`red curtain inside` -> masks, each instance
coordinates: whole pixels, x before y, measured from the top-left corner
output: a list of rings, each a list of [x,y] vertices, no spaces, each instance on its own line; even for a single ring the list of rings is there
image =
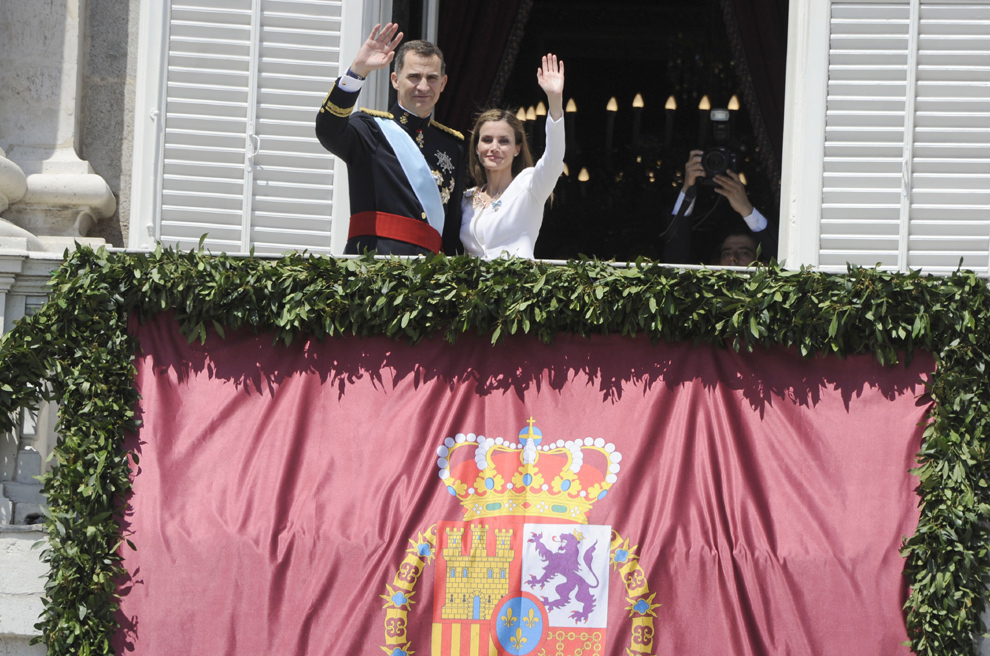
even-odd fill
[[[727,23],[726,28],[736,56],[745,62],[740,82],[756,136],[761,146],[761,155],[770,171],[775,193],[779,195],[779,182],[781,167],[786,72],[788,0],[722,0],[729,8],[724,12]]]
[[[906,367],[881,368],[868,357],[802,359],[786,349],[740,354],[700,345],[653,345],[645,338],[559,336],[552,346],[521,336],[493,346],[486,339],[428,340],[415,346],[382,338],[301,340],[286,348],[265,335],[234,334],[189,345],[172,320],[166,317],[133,328],[143,347],[137,361],[141,428],[126,445],[138,455],[124,531],[138,549],[123,548],[126,569],[115,649],[126,654],[377,654],[532,653],[538,643],[573,653],[589,644],[602,654],[909,654],[901,607],[907,595],[898,545],[918,524],[916,481],[910,474],[929,403],[921,381],[934,362],[923,355]]]
[[[503,62],[510,35],[516,27],[520,5],[531,0],[500,0],[496,2],[464,2],[460,0],[441,1],[437,44],[444,53],[450,86],[441,96],[436,109],[437,120],[468,135],[473,126],[474,118],[479,111],[486,108],[492,88]]]

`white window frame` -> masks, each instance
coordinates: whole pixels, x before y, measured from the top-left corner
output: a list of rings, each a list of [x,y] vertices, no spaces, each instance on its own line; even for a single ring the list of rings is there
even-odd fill
[[[778,258],[789,268],[818,265],[820,233],[829,42],[829,1],[790,0],[789,8],[784,121]]]

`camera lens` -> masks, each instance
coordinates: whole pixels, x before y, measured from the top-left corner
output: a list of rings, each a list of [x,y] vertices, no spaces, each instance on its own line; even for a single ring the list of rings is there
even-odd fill
[[[727,167],[727,162],[724,153],[718,150],[711,150],[706,153],[703,166],[706,171],[717,173],[721,173],[725,171]]]

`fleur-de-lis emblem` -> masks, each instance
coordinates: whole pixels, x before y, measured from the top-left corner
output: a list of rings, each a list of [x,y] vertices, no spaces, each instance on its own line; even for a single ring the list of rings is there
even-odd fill
[[[526,627],[530,629],[540,622],[540,617],[536,615],[533,608],[529,608],[529,614],[523,618],[523,623]]]
[[[510,641],[513,647],[517,652],[521,650],[522,646],[528,641],[527,638],[523,637],[521,627],[516,632],[515,636],[511,637]]]
[[[507,607],[505,614],[500,617],[500,619],[506,627],[511,627],[516,623],[517,619],[513,614],[511,607]]]

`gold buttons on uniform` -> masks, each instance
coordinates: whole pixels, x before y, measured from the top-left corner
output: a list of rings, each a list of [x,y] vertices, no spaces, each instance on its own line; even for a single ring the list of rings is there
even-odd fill
[[[421,218],[425,220],[427,219],[427,215],[424,211],[421,215]]]

